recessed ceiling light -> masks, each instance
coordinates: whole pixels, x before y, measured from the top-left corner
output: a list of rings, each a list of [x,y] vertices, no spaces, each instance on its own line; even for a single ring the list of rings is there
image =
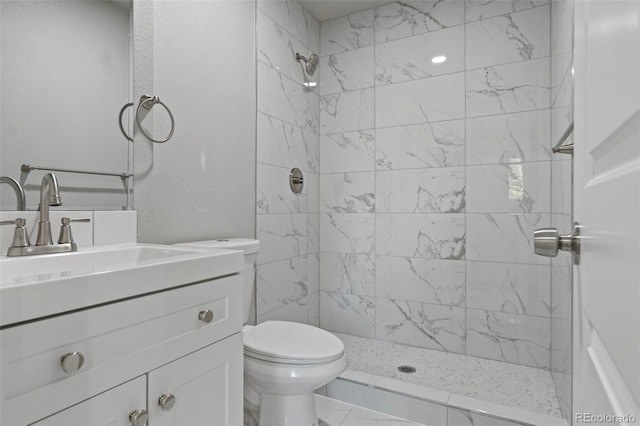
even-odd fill
[[[447,56],[434,56],[431,61],[435,64],[439,64],[445,62],[447,58],[445,57]]]

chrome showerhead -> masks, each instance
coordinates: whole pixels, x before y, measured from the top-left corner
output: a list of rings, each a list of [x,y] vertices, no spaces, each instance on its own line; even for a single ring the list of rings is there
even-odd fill
[[[296,59],[299,63],[301,59],[305,64],[305,70],[309,75],[313,75],[317,68],[319,62],[319,58],[317,54],[312,54],[308,59],[298,53],[296,53]]]

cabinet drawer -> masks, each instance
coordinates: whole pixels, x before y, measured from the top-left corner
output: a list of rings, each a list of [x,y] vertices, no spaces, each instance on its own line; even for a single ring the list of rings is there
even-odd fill
[[[18,414],[15,410],[39,411],[35,420],[116,385],[158,366],[240,331],[242,324],[242,275],[227,277],[110,304],[6,329],[0,332],[0,348],[2,356],[2,378],[3,420]],[[76,372],[68,373],[63,370],[61,360],[66,354],[81,353],[84,363]],[[201,321],[201,313],[207,310],[214,314],[209,324]]]

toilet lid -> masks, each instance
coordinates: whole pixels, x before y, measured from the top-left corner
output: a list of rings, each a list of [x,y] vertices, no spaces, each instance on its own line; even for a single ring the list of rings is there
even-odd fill
[[[341,358],[344,353],[344,344],[338,337],[322,329],[305,324],[282,321],[268,321],[244,331],[244,349],[247,356],[268,361],[295,364],[315,364],[329,362]]]

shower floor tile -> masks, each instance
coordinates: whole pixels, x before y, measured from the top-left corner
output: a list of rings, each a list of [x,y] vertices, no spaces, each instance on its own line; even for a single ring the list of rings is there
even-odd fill
[[[354,336],[335,333],[344,342],[350,369],[383,377],[390,378],[460,395],[476,398],[494,403],[547,415],[560,417],[560,410],[551,374],[548,370],[540,369],[470,356],[433,350]],[[398,371],[399,365],[408,365],[416,368],[416,372],[409,374]]]

